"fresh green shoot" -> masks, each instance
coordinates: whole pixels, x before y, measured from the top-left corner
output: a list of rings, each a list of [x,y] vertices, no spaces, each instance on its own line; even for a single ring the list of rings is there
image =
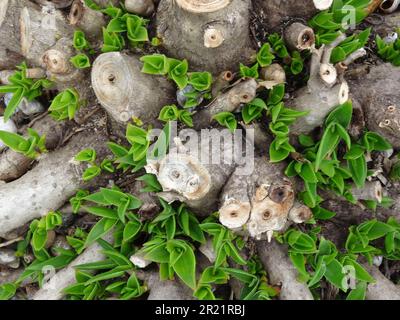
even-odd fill
[[[400,66],[400,29],[398,30],[397,31],[397,38],[394,42],[388,43],[387,43],[378,35],[377,34],[376,41],[376,42],[378,54],[383,60],[391,62],[394,66]]]
[[[91,65],[89,57],[85,54],[80,54],[73,56],[70,60],[70,61],[75,68],[82,69],[89,68]]]
[[[227,128],[233,133],[234,133],[237,127],[237,121],[234,114],[233,114],[229,112],[221,112],[217,114],[212,118],[215,120],[222,126],[226,127]]]
[[[77,90],[73,88],[69,88],[58,94],[53,100],[49,108],[50,114],[55,120],[59,121],[67,119],[72,120],[77,112],[84,103],[80,98],[79,94]]]
[[[22,137],[21,135],[5,131],[0,131],[0,140],[6,145],[13,150],[26,156],[26,157],[34,159],[38,157],[39,155],[47,152],[45,145],[45,141],[46,137],[45,135],[40,136],[34,129],[28,128],[28,137],[26,138]]]
[[[187,125],[188,127],[192,127],[193,126],[192,115],[189,111],[185,110],[186,109],[181,110],[175,105],[167,105],[162,108],[160,112],[159,119],[160,120],[165,122],[172,121],[180,121]]]
[[[275,58],[274,53],[273,55],[271,47],[269,43],[264,43],[262,47],[260,49],[257,54],[257,61],[260,67],[264,67],[268,66],[272,63]]]
[[[38,97],[42,95],[42,90],[50,88],[53,84],[52,82],[46,79],[42,79],[34,80],[26,77],[26,73],[27,67],[26,63],[23,63],[15,68],[18,70],[12,75],[8,78],[9,84],[0,86],[0,93],[12,93],[12,97],[6,108],[4,112],[4,121],[7,122],[13,114],[21,102],[24,97],[29,101],[31,101]]]
[[[34,220],[30,225],[30,230],[32,233],[32,237],[31,242],[32,248],[36,251],[40,251],[45,248],[48,238],[48,232],[61,225],[62,223],[62,218],[60,212],[50,212],[39,220]]]
[[[258,79],[259,76],[258,69],[259,66],[258,63],[254,64],[252,67],[248,67],[240,63],[240,68],[239,66],[240,72],[240,76],[243,78],[251,78]]]

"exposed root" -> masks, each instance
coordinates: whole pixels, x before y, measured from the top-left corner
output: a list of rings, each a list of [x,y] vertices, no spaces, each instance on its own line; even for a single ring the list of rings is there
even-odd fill
[[[75,266],[79,265],[103,260],[105,257],[102,252],[102,248],[99,244],[95,243],[90,246],[71,263],[65,268],[56,273],[49,281],[45,283],[41,289],[39,289],[32,298],[34,300],[61,300],[65,295],[63,289],[75,283],[76,283],[75,274]],[[111,241],[113,235],[109,234],[105,236],[102,238],[107,241]]]
[[[265,241],[257,241],[257,250],[260,258],[268,274],[270,284],[281,286],[279,298],[281,300],[313,300],[313,297],[306,283],[302,283],[297,280],[298,272],[288,257],[287,250],[284,246],[279,244],[275,240],[269,243]]]

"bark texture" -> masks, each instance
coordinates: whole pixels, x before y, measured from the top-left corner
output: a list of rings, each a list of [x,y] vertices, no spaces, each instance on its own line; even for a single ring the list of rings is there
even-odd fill
[[[191,67],[197,70],[206,70],[216,74],[226,70],[237,70],[238,62],[247,63],[252,53],[249,31],[249,25],[251,1],[247,0],[220,0],[214,1],[180,0],[176,1],[168,0],[161,0],[156,14],[157,24],[157,31],[168,54],[172,57],[188,60]]]
[[[256,8],[262,9],[264,14],[267,18],[268,23],[268,27],[271,31],[275,31],[281,24],[291,19],[295,18],[299,18],[306,21],[313,17],[318,11],[314,4],[314,0],[256,0],[255,3]]]
[[[89,40],[95,42],[102,39],[102,29],[106,24],[106,19],[103,13],[91,9],[85,4],[84,0],[74,0],[69,14],[68,19],[71,25],[83,31]]]
[[[35,5],[25,0],[1,0],[0,3],[0,69],[12,69],[23,61],[23,55],[21,47],[20,34],[18,21],[20,17],[22,8],[27,5],[30,8],[37,8]]]
[[[306,134],[322,124],[326,117],[334,108],[348,100],[349,96],[349,90],[347,82],[343,79],[338,79],[337,73],[335,68],[330,62],[330,58],[333,48],[338,45],[347,37],[341,34],[331,45],[317,49],[313,49],[311,64],[310,78],[306,87],[297,91],[292,99],[286,102],[288,106],[299,111],[308,111],[308,114],[298,119],[290,128],[293,135]]]

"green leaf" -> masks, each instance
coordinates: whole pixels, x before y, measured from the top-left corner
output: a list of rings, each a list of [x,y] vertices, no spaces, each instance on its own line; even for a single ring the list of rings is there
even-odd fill
[[[367,283],[362,281],[360,282],[358,282],[355,289],[351,290],[346,298],[346,300],[365,300],[366,293],[367,287]]]
[[[168,74],[171,79],[175,82],[180,90],[181,90],[187,86],[188,82],[187,72],[188,70],[188,63],[186,59],[182,61],[174,59],[168,59],[169,69]]]
[[[265,67],[271,64],[275,57],[272,53],[271,50],[271,46],[268,44],[270,43],[264,43],[262,47],[260,49],[257,54],[257,60],[258,64],[262,67]]]
[[[84,162],[94,162],[96,159],[96,151],[93,149],[85,149],[80,152],[75,156],[75,160],[77,161]]]
[[[285,85],[283,84],[279,84],[275,86],[274,86],[272,90],[269,92],[268,105],[276,105],[280,102],[281,102],[285,94]]]
[[[168,73],[169,69],[169,61],[167,57],[165,55],[161,54],[152,54],[154,55],[149,55],[141,57],[140,59],[144,64],[142,70],[143,73],[151,74],[156,75],[164,75]]]
[[[194,290],[196,286],[196,259],[192,247],[185,242],[181,240],[170,240],[167,244],[167,249],[170,254],[170,262],[171,266],[184,283],[188,286]]]
[[[99,221],[98,221],[90,231],[88,235],[85,243],[85,247],[86,247],[93,243],[105,235],[115,226],[118,221],[118,220],[115,219],[103,218]]]
[[[117,278],[122,276],[126,273],[125,272],[132,268],[130,267],[132,266],[118,266],[113,269],[103,273],[95,275],[89,280],[84,284],[87,286],[95,282],[102,281]]]
[[[345,280],[345,276],[343,272],[343,267],[341,263],[336,259],[334,259],[333,261],[326,266],[325,278],[332,284],[336,287],[345,291],[344,284]]]
[[[255,119],[261,117],[262,111],[266,110],[267,106],[263,100],[259,98],[257,98],[248,104],[246,104],[242,110],[242,117],[245,123],[248,124]]]
[[[167,105],[162,108],[159,115],[159,119],[162,121],[166,122],[171,121],[175,121],[178,119],[179,115],[179,111],[176,105]]]
[[[83,178],[83,181],[87,181],[91,180],[97,176],[101,174],[101,168],[97,166],[92,166],[88,168],[84,171],[82,178]]]
[[[363,156],[353,160],[348,160],[349,169],[352,175],[352,178],[358,188],[363,188],[364,185],[367,177],[367,166],[364,154]]]
[[[84,32],[83,32],[79,30],[75,30],[74,32],[73,41],[73,45],[76,50],[80,50],[82,51],[90,48],[89,44],[85,37]]]
[[[49,108],[50,113],[53,118],[58,121],[66,119],[72,120],[76,112],[80,107],[81,103],[79,99],[79,94],[76,89],[70,88],[58,94],[53,100]]]
[[[130,221],[125,225],[123,233],[123,241],[126,242],[132,239],[133,238],[141,231],[142,225],[139,221],[133,220],[134,221]]]
[[[80,54],[73,56],[70,60],[70,61],[75,68],[82,69],[89,68],[91,65],[89,57],[85,54]]]
[[[325,130],[320,142],[315,161],[315,169],[317,172],[322,161],[323,160],[334,151],[339,141],[339,136],[336,130],[336,124],[337,123],[333,122],[329,124]]]
[[[19,105],[23,98],[26,92],[24,88],[17,88],[13,93],[12,97],[7,106],[4,112],[4,121],[7,122],[11,117]]]
[[[195,90],[200,91],[200,92],[209,90],[211,86],[212,82],[212,76],[210,72],[191,72],[189,75],[189,79],[188,83],[193,86]]]
[[[326,126],[328,126],[332,123],[335,122],[340,124],[343,128],[347,129],[351,122],[353,109],[351,100],[349,100],[332,111],[328,116],[325,122]]]
[[[258,63],[257,63],[251,67],[248,67],[240,63],[240,76],[244,78],[253,78],[257,79],[259,77],[258,68]]]
[[[213,117],[219,124],[228,128],[232,133],[236,130],[237,126],[237,122],[235,117],[232,113],[228,112],[221,112],[219,113]]]
[[[158,181],[156,176],[154,174],[150,174],[148,173],[136,179],[136,180],[141,181],[143,181],[146,185],[146,187],[145,188],[140,190],[142,192],[158,192],[162,191],[162,187]]]
[[[12,298],[16,293],[17,287],[17,285],[13,283],[5,283],[1,285],[0,286],[0,300],[8,300]]]

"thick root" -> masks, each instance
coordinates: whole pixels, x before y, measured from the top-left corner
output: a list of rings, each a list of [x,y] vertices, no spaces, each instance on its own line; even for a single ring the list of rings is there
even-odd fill
[[[87,165],[75,162],[74,157],[77,153],[86,148],[93,148],[97,150],[98,155],[102,156],[106,153],[105,146],[106,139],[101,135],[82,132],[73,137],[69,143],[61,149],[50,153],[42,157],[36,167],[17,180],[0,186],[0,237],[34,219],[42,216],[53,210],[57,210],[80,188],[88,186],[82,179],[82,175],[83,171]]]
[[[38,290],[32,298],[34,300],[60,300],[66,295],[63,293],[63,289],[75,283],[76,283],[75,274],[75,266],[82,264],[90,263],[102,260],[106,258],[102,252],[102,248],[99,244],[95,243],[90,246],[71,263],[65,268],[56,273],[49,281],[44,284],[42,288]],[[104,236],[104,240],[109,241],[113,238],[109,235]]]
[[[368,284],[366,295],[366,300],[400,300],[400,288],[388,279],[381,273],[377,267],[368,265],[369,264],[364,264],[363,266],[375,280],[375,283]]]
[[[281,289],[279,296],[280,300],[313,300],[313,297],[306,283],[302,283],[297,280],[298,272],[288,257],[287,250],[284,246],[279,244],[275,241],[268,243],[265,241],[257,241],[257,250],[262,263],[268,274],[269,282],[274,285],[279,285]]]

